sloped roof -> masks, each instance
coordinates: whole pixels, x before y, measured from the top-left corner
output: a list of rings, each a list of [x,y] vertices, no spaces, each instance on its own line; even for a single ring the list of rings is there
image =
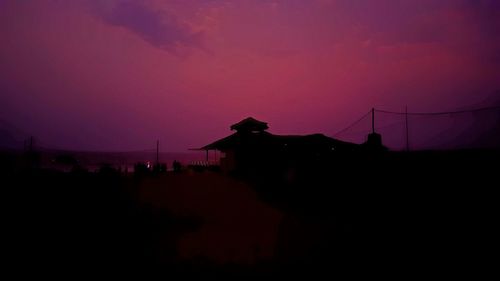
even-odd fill
[[[246,144],[250,143],[254,144],[274,146],[283,146],[287,145],[291,147],[306,149],[306,148],[315,150],[329,147],[336,148],[353,148],[359,146],[356,144],[342,141],[328,137],[322,134],[302,135],[276,135],[263,131],[261,132],[246,134],[238,132],[233,134],[202,147],[198,150],[225,150],[230,149],[242,144]]]
[[[315,151],[329,149],[341,149],[350,150],[360,145],[342,141],[321,134],[301,135],[275,135],[265,131],[268,127],[267,123],[249,117],[231,126],[231,130],[237,130],[233,134],[197,149],[192,150],[219,150],[223,151],[233,148],[251,146],[257,146],[270,148],[289,147],[290,149],[309,150]]]
[[[264,122],[257,120],[252,117],[247,117],[249,118],[244,119],[241,121],[230,126],[230,129],[240,131],[240,130],[253,131],[261,131],[265,130],[269,128],[266,122]]]
[[[224,138],[218,140],[212,143],[202,147],[200,150],[223,150],[228,149],[234,147],[239,144],[246,142],[258,140],[261,141],[264,139],[269,140],[273,135],[267,132],[262,131],[257,133],[247,134],[242,134],[238,132],[232,134]]]
[[[273,137],[285,143],[296,144],[307,144],[315,146],[341,146],[345,147],[350,146],[357,146],[357,144],[352,143],[343,141],[326,136],[322,134],[312,134],[308,135],[273,135]]]

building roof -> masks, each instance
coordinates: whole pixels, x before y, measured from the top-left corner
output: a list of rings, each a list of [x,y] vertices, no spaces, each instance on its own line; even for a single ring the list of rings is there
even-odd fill
[[[251,117],[247,117],[249,118],[244,119],[241,121],[230,126],[231,131],[232,130],[241,131],[263,131],[269,128],[266,122],[263,122],[255,119]]]
[[[301,135],[277,135],[264,131],[268,128],[267,123],[259,121],[253,118],[249,117],[231,126],[231,130],[236,130],[237,132],[195,150],[218,150],[223,151],[243,146],[254,146],[272,148],[286,147],[292,149],[318,151],[321,150],[349,150],[354,149],[360,145],[342,141],[321,134]]]
[[[260,131],[262,132],[257,132],[250,134],[243,134],[239,132],[234,133],[224,138],[218,140],[212,143],[202,147],[200,150],[221,150],[221,151],[236,147],[239,144],[248,143],[250,142],[255,143],[270,140],[272,135],[268,132]]]
[[[250,134],[244,134],[237,132],[200,148],[198,150],[218,150],[222,151],[238,147],[239,146],[250,145],[272,147],[283,147],[287,146],[293,149],[302,149],[319,150],[326,149],[330,150],[337,149],[343,150],[353,148],[359,145],[342,141],[328,137],[322,134],[302,135],[276,135],[266,132],[257,132]]]

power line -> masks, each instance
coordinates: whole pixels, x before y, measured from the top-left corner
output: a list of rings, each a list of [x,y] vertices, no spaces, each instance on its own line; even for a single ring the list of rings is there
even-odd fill
[[[342,134],[342,136],[350,136],[362,134],[369,134],[373,131],[372,130],[371,126],[370,128],[366,127],[366,128],[352,130],[347,132],[340,132],[334,135],[331,135],[335,137],[338,134]],[[381,126],[383,125],[376,126],[376,130],[378,131],[385,130],[393,128],[397,128],[403,126],[403,122],[402,121],[398,121],[385,125]]]
[[[494,110],[499,110],[500,106],[494,106],[490,107],[486,107],[468,110],[451,111],[439,112],[399,112],[383,110],[375,109],[376,112],[391,114],[400,115],[445,115],[456,114],[469,113],[481,111]]]
[[[374,115],[374,112],[390,114],[399,115],[405,115],[407,119],[408,115],[427,116],[449,115],[456,114],[471,113],[475,112],[493,110],[500,110],[500,105],[498,106],[493,106],[473,109],[467,110],[447,111],[439,112],[398,112],[394,111],[382,110],[374,108],[365,114],[345,128],[332,135],[335,137],[345,132],[350,129],[356,125],[364,119],[370,114]],[[374,117],[372,116],[372,122]]]
[[[372,114],[372,110],[369,111],[357,120],[351,124],[349,126],[334,134],[333,136],[337,136],[348,130],[354,126],[365,118],[369,115]]]

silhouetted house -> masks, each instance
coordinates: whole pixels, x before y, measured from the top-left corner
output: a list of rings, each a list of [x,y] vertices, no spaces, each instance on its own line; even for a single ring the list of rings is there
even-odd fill
[[[327,159],[333,155],[359,150],[361,146],[357,144],[337,140],[326,136],[322,134],[302,135],[277,135],[267,132],[268,127],[267,123],[249,117],[231,126],[230,129],[237,132],[198,149],[201,150],[206,150],[208,156],[208,151],[213,150],[217,150],[221,152],[220,164],[222,170],[227,172],[236,171],[246,171],[266,169],[285,169],[305,163],[321,161]]]

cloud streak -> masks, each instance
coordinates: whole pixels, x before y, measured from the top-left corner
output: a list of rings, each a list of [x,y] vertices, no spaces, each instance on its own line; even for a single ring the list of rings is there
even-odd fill
[[[175,16],[162,10],[154,9],[148,6],[145,2],[139,1],[124,0],[118,2],[114,5],[109,6],[99,2],[94,2],[93,8],[94,14],[105,22],[111,25],[124,28],[128,30],[141,38],[145,41],[156,47],[178,54],[180,48],[185,47],[203,49],[202,42],[203,33],[199,32],[194,32],[185,24],[180,23]]]

